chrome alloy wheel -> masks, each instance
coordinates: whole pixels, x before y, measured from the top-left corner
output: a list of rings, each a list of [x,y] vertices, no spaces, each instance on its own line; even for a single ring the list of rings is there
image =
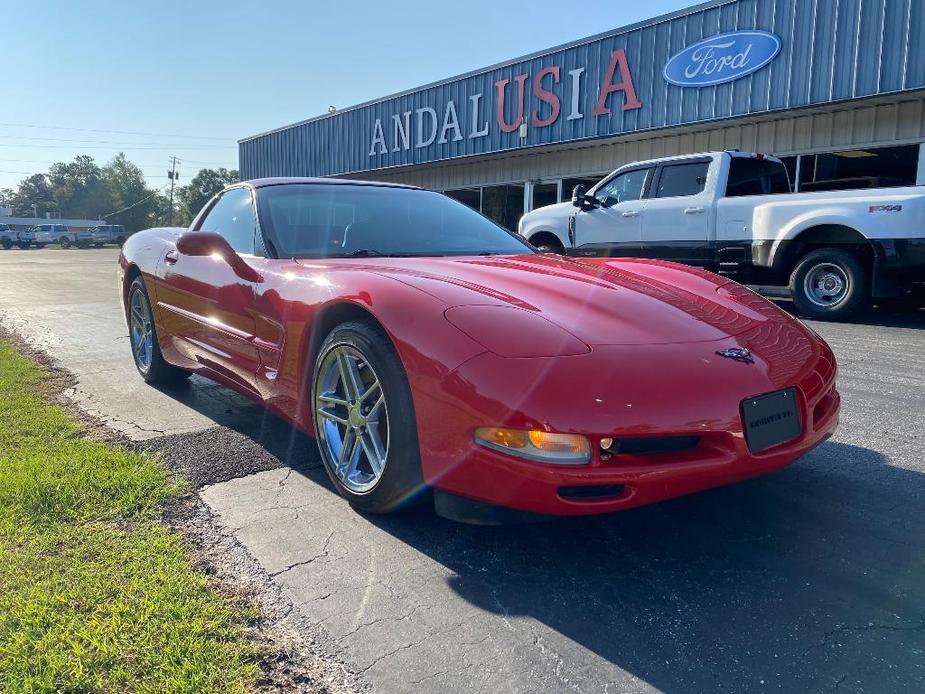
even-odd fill
[[[820,263],[809,270],[804,279],[804,293],[809,300],[817,306],[826,308],[836,306],[846,299],[849,293],[850,287],[850,281],[845,271],[838,265],[831,263]]]
[[[382,477],[388,457],[389,441],[389,422],[385,397],[380,380],[368,361],[359,350],[349,345],[337,344],[325,355],[320,366],[316,383],[313,403],[320,446],[327,463],[339,481],[352,492],[362,494],[374,488]]]
[[[129,318],[130,330],[130,339],[134,359],[139,369],[143,372],[147,372],[152,363],[153,355],[153,341],[154,337],[150,305],[143,292],[137,289],[131,293],[130,302],[130,314]]]

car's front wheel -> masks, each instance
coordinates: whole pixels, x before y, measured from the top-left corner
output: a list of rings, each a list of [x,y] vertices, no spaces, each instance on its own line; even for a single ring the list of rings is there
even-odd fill
[[[2,246],[5,250],[9,250],[12,248],[13,244],[11,240],[7,238],[3,238],[5,239],[0,240],[0,246]]]
[[[423,496],[424,489],[414,412],[408,380],[398,355],[390,339],[380,327],[362,322],[349,322],[336,327],[324,341],[317,355],[312,383],[312,413],[316,438],[326,471],[340,494],[359,510],[374,513],[383,513],[394,510]]]
[[[134,362],[139,373],[147,383],[154,384],[176,382],[188,377],[189,373],[166,362],[161,354],[150,302],[143,279],[139,276],[135,278],[130,286],[127,305],[130,343]]]

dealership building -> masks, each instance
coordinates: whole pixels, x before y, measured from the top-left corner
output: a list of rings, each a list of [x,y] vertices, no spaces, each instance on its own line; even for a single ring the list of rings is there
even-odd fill
[[[244,179],[274,176],[332,176],[405,183],[443,191],[513,229],[525,211],[569,198],[576,184],[592,185],[618,166],[637,160],[707,151],[737,149],[772,153],[784,159],[796,191],[925,184],[925,2],[921,0],[715,0],[684,10],[243,139],[239,143],[240,170]]]

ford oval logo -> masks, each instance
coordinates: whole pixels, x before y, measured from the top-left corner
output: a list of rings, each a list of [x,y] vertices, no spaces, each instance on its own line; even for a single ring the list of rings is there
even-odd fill
[[[717,35],[688,46],[670,59],[664,68],[663,75],[668,82],[683,87],[701,87],[715,85],[739,79],[760,69],[770,63],[781,50],[781,39],[774,34],[756,30],[734,32]]]

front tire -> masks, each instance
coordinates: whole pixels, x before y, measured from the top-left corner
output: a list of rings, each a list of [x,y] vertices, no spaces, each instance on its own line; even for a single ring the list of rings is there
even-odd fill
[[[415,418],[409,383],[399,357],[389,337],[380,327],[361,322],[347,322],[335,328],[323,342],[316,358],[311,389],[312,414],[316,439],[325,469],[339,493],[360,511],[379,514],[393,511],[423,496],[424,490]]]
[[[5,238],[0,241],[0,246],[2,246],[5,250],[9,250],[12,248],[13,244],[11,240],[6,238]]]
[[[175,383],[189,376],[188,372],[166,362],[163,357],[159,345],[150,302],[143,279],[139,276],[134,279],[129,288],[127,306],[130,344],[133,358],[136,368],[146,383],[153,384]]]
[[[824,320],[843,320],[849,318],[863,308],[869,300],[869,274],[859,257],[851,252],[834,248],[826,248],[810,252],[799,261],[791,275],[790,287],[795,305],[800,313],[812,318]]]

